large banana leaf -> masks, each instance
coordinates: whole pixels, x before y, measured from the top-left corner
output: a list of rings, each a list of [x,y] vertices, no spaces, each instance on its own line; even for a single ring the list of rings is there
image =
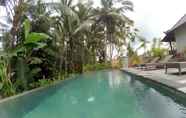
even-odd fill
[[[25,40],[24,44],[35,43],[40,42],[40,41],[48,39],[50,37],[46,34],[42,33],[31,32],[30,34],[31,25],[30,21],[27,19],[26,19],[23,24],[24,26]]]
[[[24,31],[25,35],[25,39],[28,37],[30,30],[31,27],[30,22],[28,19],[26,19],[23,24],[24,25],[24,29],[25,33]]]
[[[31,57],[30,60],[30,64],[41,64],[43,62],[42,59],[41,59],[37,57]]]
[[[43,33],[36,33],[35,32],[28,34],[28,35],[26,39],[25,44],[34,43],[35,43],[45,40],[49,38],[49,36]]]
[[[3,83],[0,83],[0,91],[3,87]]]

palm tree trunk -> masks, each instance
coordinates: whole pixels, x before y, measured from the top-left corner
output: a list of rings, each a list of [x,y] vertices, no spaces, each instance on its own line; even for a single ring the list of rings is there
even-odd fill
[[[11,48],[13,48],[15,44],[17,37],[16,36],[18,31],[19,25],[20,20],[23,12],[23,7],[22,9],[23,5],[22,7],[23,1],[24,0],[19,0],[18,3],[18,5],[14,6],[14,10],[15,8],[14,13],[15,13],[13,17],[13,26],[11,30],[12,37],[13,37],[11,41],[10,42]]]
[[[73,53],[73,47],[71,39],[67,44],[67,71],[68,73],[72,73],[73,71],[72,57]]]
[[[112,31],[110,30],[112,30],[110,25],[112,25],[108,22],[106,26],[106,42],[107,40],[110,44],[110,55],[109,53],[110,57],[109,61],[110,60],[111,62],[112,58],[112,52],[113,54],[112,50],[113,52],[112,45],[112,39],[113,35],[112,37]],[[107,47],[107,44],[106,45]]]

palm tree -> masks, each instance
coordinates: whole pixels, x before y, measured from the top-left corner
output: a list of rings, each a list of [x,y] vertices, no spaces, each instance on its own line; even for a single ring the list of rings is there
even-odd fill
[[[168,52],[167,51],[164,47],[163,49],[162,46],[161,38],[153,38],[153,41],[151,47],[151,51],[150,49],[151,56],[158,57],[162,58],[164,56],[166,56],[164,55]]]
[[[95,18],[98,24],[104,24],[105,34],[105,44],[104,48],[105,52],[103,56],[104,56],[104,59],[106,59],[106,49],[107,43],[111,43],[112,44],[115,39],[115,35],[116,27],[117,25],[122,23],[123,24],[132,24],[132,22],[124,13],[128,10],[132,11],[133,10],[133,6],[132,2],[128,1],[116,0],[101,0],[101,5],[102,7],[95,10],[96,17]],[[114,3],[116,3],[116,2],[121,4],[121,7],[116,7],[115,8]],[[110,46],[112,46],[111,44]]]
[[[149,45],[149,41],[146,41],[148,40],[144,37],[140,36],[138,38],[140,42],[140,44],[138,48],[136,49],[138,50],[142,48],[144,49],[144,56],[146,56],[147,48],[148,43]]]
[[[82,64],[83,66],[82,59],[83,53],[82,49],[86,36],[86,30],[87,30],[92,26],[93,22],[93,20],[89,20],[91,8],[86,4],[79,3],[75,5],[71,4],[73,3],[73,0],[61,0],[59,4],[56,4],[55,8],[56,10],[59,15],[58,15],[53,18],[54,20],[55,35],[58,37],[58,42],[62,42],[58,45],[61,45],[60,52],[61,55],[60,60],[62,60],[60,65],[62,66],[62,63],[65,63],[66,67],[65,68],[69,73],[73,72],[73,68],[79,67],[81,72],[82,70]]]
[[[7,16],[12,25],[11,32],[12,41],[11,39],[10,42],[10,46],[11,48],[15,47],[16,42],[17,40],[17,36],[16,36],[20,27],[19,27],[21,23],[21,19],[23,15],[26,8],[26,2],[28,1],[20,0],[1,0],[1,2],[0,3],[4,5],[3,6],[6,8],[7,14]]]

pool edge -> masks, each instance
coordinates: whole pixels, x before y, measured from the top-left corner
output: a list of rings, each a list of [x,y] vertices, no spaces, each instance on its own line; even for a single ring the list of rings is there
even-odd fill
[[[59,84],[61,84],[66,81],[68,81],[74,79],[74,77],[70,77],[67,79],[63,80],[59,80],[48,85],[36,88],[26,91],[25,91],[21,93],[19,93],[15,95],[8,97],[0,99],[0,104],[8,101],[11,100],[21,97],[25,96],[32,93],[44,90],[48,88],[53,87]]]
[[[182,91],[181,91],[177,88],[161,82],[159,81],[157,81],[153,79],[150,77],[145,76],[140,74],[138,74],[134,72],[132,72],[126,69],[120,69],[120,71],[121,71],[128,74],[133,75],[137,77],[138,77],[140,78],[136,78],[139,80],[149,82],[152,84],[154,84],[159,87],[161,87],[161,88],[166,90],[172,93],[173,94],[174,94],[185,99],[186,99],[186,93],[185,93]]]

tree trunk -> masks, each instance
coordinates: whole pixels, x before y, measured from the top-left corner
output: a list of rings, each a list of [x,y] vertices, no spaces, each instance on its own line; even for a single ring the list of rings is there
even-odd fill
[[[67,71],[68,73],[72,73],[73,71],[73,65],[72,60],[73,50],[73,46],[71,38],[70,40],[67,44]]]
[[[109,56],[110,54],[110,59],[109,59],[111,62],[112,58],[112,52],[113,54],[112,50],[113,51],[112,47],[113,49],[112,45],[113,35],[112,37],[112,33],[111,29],[112,31],[110,24],[111,23],[107,23],[106,28],[106,41],[110,43],[110,52]],[[106,45],[107,47],[107,44]]]
[[[23,8],[22,3],[23,5],[23,0],[19,0],[18,3],[18,5],[13,7],[15,7],[14,10],[15,8],[14,13],[15,13],[13,17],[13,25],[11,30],[12,40],[10,40],[10,44],[11,48],[13,48],[17,39],[17,36],[16,36],[18,32],[20,20],[23,12]]]

